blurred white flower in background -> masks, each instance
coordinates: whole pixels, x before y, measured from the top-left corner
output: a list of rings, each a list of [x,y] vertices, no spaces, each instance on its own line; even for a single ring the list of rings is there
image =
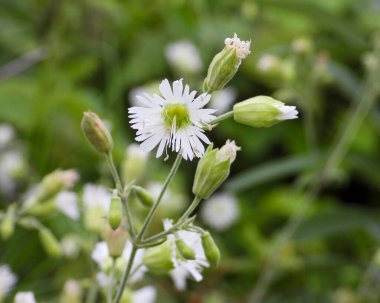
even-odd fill
[[[281,65],[281,61],[276,56],[269,54],[265,54],[261,56],[257,63],[257,67],[260,71],[264,72],[268,72],[272,71],[277,70],[279,69]]]
[[[10,195],[15,191],[17,184],[17,179],[25,168],[25,164],[20,150],[8,150],[0,154],[0,191],[6,195]]]
[[[0,124],[0,149],[2,149],[8,145],[14,138],[15,137],[15,133],[14,129],[11,125],[3,123],[4,124]]]
[[[238,205],[236,199],[233,195],[226,193],[220,193],[212,196],[209,200],[205,201],[201,211],[201,219],[205,222],[211,227],[217,230],[222,231],[227,229],[234,223],[235,223],[239,216],[239,210]]]
[[[79,255],[80,249],[81,238],[78,235],[74,234],[69,234],[64,237],[61,242],[61,250],[64,256],[68,258],[75,258]]]
[[[17,277],[16,276],[11,270],[8,265],[0,265],[0,301],[1,303],[2,299],[6,297],[8,293],[12,290],[17,281]]]
[[[111,281],[111,277],[108,273],[113,264],[113,260],[110,255],[107,243],[103,241],[96,244],[94,249],[91,255],[92,259],[97,263],[99,267],[102,271],[97,274],[97,279],[100,286],[104,287],[108,286]],[[146,267],[142,265],[142,261],[145,250],[143,249],[139,249],[136,254],[132,267],[132,273],[128,280],[129,283],[139,282],[143,277],[146,271]],[[129,241],[127,241],[121,256],[115,260],[115,266],[117,270],[120,274],[124,271],[129,259],[132,249],[132,243]]]
[[[85,226],[90,230],[97,231],[101,231],[105,223],[106,217],[107,216],[111,199],[111,195],[110,191],[106,188],[102,186],[93,184],[86,184],[84,187],[82,199],[83,199],[83,203],[85,220]]]
[[[222,90],[213,92],[212,97],[210,103],[210,107],[216,110],[218,115],[222,114],[230,110],[237,96],[237,90],[232,87],[227,87],[223,89]]]
[[[155,288],[151,286],[147,286],[133,292],[132,295],[132,302],[130,303],[154,303],[156,300],[156,290]]]
[[[59,193],[55,199],[56,205],[59,210],[64,214],[70,218],[74,220],[78,220],[80,216],[80,214],[78,206],[78,197],[76,193],[75,192],[67,191],[63,191]]]
[[[35,296],[34,298],[34,293],[30,291],[26,292],[18,292],[15,297],[14,302],[15,303],[36,303]]]
[[[194,45],[194,44],[187,40],[183,40],[175,42],[168,45],[165,52],[168,62],[175,68],[182,72],[194,73],[199,72],[202,68],[202,62],[199,53],[198,49]]]

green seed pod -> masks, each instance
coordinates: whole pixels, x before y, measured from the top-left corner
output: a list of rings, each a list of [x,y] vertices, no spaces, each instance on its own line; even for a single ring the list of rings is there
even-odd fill
[[[46,252],[50,255],[54,257],[59,257],[61,254],[61,250],[60,245],[56,238],[55,237],[49,229],[44,228],[39,230],[39,237],[42,244]]]
[[[234,116],[234,120],[239,123],[254,127],[268,127],[278,123],[285,120],[297,118],[298,112],[294,106],[286,106],[284,103],[267,96],[257,96],[238,103],[234,105],[233,110]]]
[[[151,208],[154,202],[154,199],[149,192],[145,189],[139,186],[133,186],[133,190],[136,195],[142,204],[147,207]]]
[[[215,242],[209,232],[206,232],[202,234],[201,238],[202,244],[205,254],[206,257],[212,267],[216,267],[219,263],[220,259],[220,252]]]
[[[193,249],[186,244],[184,240],[180,239],[176,239],[175,243],[178,250],[183,257],[188,260],[195,260],[195,254]]]
[[[100,152],[108,153],[112,150],[113,146],[113,142],[112,137],[110,133],[106,127],[104,123],[99,117],[98,115],[92,112],[88,111],[83,113],[83,117],[81,122],[81,126],[84,133],[89,142]]]
[[[112,229],[115,230],[120,226],[122,219],[122,204],[121,199],[117,196],[113,196],[111,200],[108,217],[108,221]]]

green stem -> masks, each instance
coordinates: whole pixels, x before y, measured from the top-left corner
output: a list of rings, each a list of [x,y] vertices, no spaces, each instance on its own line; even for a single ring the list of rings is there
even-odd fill
[[[133,262],[137,251],[139,249],[135,246],[133,246],[131,252],[127,266],[122,278],[122,280],[118,289],[116,296],[114,300],[114,303],[119,303],[120,300],[124,291],[129,275],[132,269]]]
[[[208,125],[214,125],[220,122],[229,118],[233,117],[234,112],[232,111],[230,111],[226,113],[219,116],[213,120],[212,119],[209,123],[208,121]],[[207,129],[207,125],[205,128]]]
[[[178,223],[182,224],[191,214],[195,209],[198,205],[202,199],[200,196],[195,196],[194,200],[193,201],[189,207],[178,221]]]
[[[137,235],[135,241],[138,242],[142,239],[146,230],[151,222],[152,219],[155,214],[157,209],[166,190],[172,179],[176,173],[178,169],[182,159],[182,155],[183,154],[179,153],[176,158],[174,163],[165,181],[160,193],[158,197],[146,218],[141,229]]]
[[[189,207],[178,221],[169,229],[165,231],[159,233],[151,237],[150,237],[141,243],[149,245],[151,242],[162,239],[164,237],[172,233],[176,230],[183,224],[185,223],[189,216],[194,210],[198,205],[202,199],[201,197],[197,196],[196,196],[193,201]]]
[[[127,197],[124,192],[122,183],[115,165],[111,151],[106,155],[108,165],[112,174],[117,189],[120,197],[123,203],[122,204],[123,209],[127,217],[128,223],[127,227],[130,234],[133,238],[135,236],[135,232],[134,227],[132,216],[128,206],[128,201]]]

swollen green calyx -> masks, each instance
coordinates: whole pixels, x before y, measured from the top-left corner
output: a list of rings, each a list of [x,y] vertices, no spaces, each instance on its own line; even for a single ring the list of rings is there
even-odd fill
[[[175,129],[179,130],[188,126],[191,124],[190,116],[187,107],[181,104],[168,104],[164,106],[163,111],[164,125],[171,128],[173,125],[174,122],[175,124]]]

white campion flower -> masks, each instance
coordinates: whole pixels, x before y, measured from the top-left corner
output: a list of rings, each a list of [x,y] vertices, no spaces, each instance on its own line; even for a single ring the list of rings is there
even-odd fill
[[[4,148],[6,146],[13,140],[15,136],[15,132],[13,127],[11,125],[3,123],[4,124],[0,124],[0,149]]]
[[[8,265],[1,265],[0,268],[0,301],[1,303],[2,299],[6,297],[8,293],[12,290],[17,281],[17,277],[16,276],[11,270]]]
[[[236,100],[237,94],[236,90],[232,87],[226,87],[219,91],[215,91],[213,94],[213,97],[210,102],[210,106],[214,109],[216,110],[219,115],[224,113],[230,110],[231,106],[234,102]]]
[[[181,258],[177,252],[175,241],[175,236],[171,234],[167,236],[168,242],[173,248],[172,255],[172,260],[174,267],[169,273],[174,282],[175,285],[178,290],[186,290],[186,281],[188,277],[192,277],[197,282],[201,281],[203,278],[201,274],[203,267],[209,267],[209,264],[207,260],[202,246],[201,237],[199,233],[189,231],[181,230],[177,232],[177,236],[186,243],[186,245],[192,248],[194,252],[195,256],[195,260],[188,260]],[[166,219],[164,221],[164,229],[166,230],[170,229],[173,225],[172,220]]]
[[[136,136],[136,141],[141,142],[141,148],[147,152],[152,150],[158,145],[156,157],[160,157],[168,146],[174,152],[180,152],[185,160],[188,159],[192,160],[194,156],[200,157],[204,154],[205,148],[200,140],[210,145],[209,139],[204,135],[202,126],[216,117],[212,115],[216,110],[203,108],[209,101],[211,97],[208,93],[204,93],[195,98],[196,91],[190,92],[189,85],[183,86],[182,79],[173,82],[173,89],[166,78],[160,84],[159,89],[162,96],[145,94],[137,97],[143,106],[129,108],[129,116],[131,119],[132,128],[137,130]]]
[[[179,69],[180,71],[194,73],[199,72],[202,68],[202,62],[198,50],[194,45],[194,44],[187,40],[180,41],[174,42],[167,46],[165,52],[168,62],[174,67]]]
[[[36,303],[36,300],[33,292],[29,291],[27,292],[18,292],[15,297],[14,302],[15,303]]]
[[[74,220],[78,220],[80,216],[80,214],[78,206],[78,198],[76,193],[75,192],[67,191],[62,191],[56,196],[55,201],[57,208],[64,214],[70,218]]]
[[[236,199],[233,195],[226,193],[214,194],[210,199],[205,202],[201,211],[201,218],[211,227],[217,230],[222,231],[228,229],[231,225],[235,223],[239,216],[239,210]]]

